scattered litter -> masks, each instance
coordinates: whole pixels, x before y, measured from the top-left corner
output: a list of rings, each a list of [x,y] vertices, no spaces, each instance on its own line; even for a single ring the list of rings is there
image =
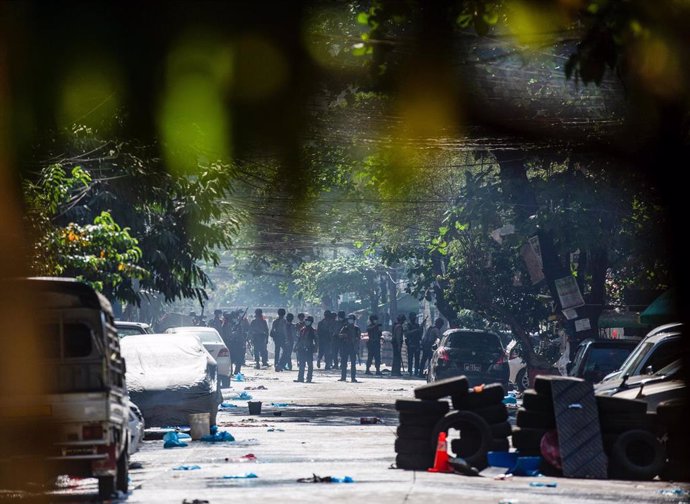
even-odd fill
[[[377,417],[361,417],[360,420],[360,424],[374,424],[383,423],[381,419]]]
[[[232,445],[235,447],[244,447],[255,446],[260,445],[260,444],[259,440],[255,438],[245,440],[241,441],[237,441]]]
[[[207,500],[199,499],[195,499],[191,501],[184,499],[182,504],[209,504],[209,501]]]
[[[226,462],[239,463],[252,462],[256,462],[257,458],[254,454],[250,453],[239,457],[230,458],[228,457],[224,458],[225,463]]]
[[[449,457],[448,463],[453,470],[458,473],[469,476],[480,476],[479,472],[476,468],[471,466],[467,461],[462,458],[458,457]]]
[[[163,437],[164,444],[164,448],[187,447],[188,445],[187,443],[180,441],[179,437],[177,432],[167,432]]]
[[[667,496],[685,496],[690,495],[690,491],[679,488],[675,488],[673,489],[665,489],[659,490],[659,494]]]
[[[517,404],[517,398],[513,395],[505,395],[502,401],[504,403],[502,404],[508,405]]]
[[[245,377],[244,374],[240,373],[237,373],[234,377],[236,382],[243,382],[245,381]]]
[[[222,476],[222,479],[251,479],[258,478],[257,474],[251,473],[243,473],[245,474],[233,475],[228,475]]]
[[[401,391],[405,391],[408,389],[402,388],[397,388],[395,389],[388,389],[388,391],[392,391],[394,392]]]
[[[228,398],[228,400],[246,400],[248,401],[252,399],[252,396],[245,391],[243,391],[238,394],[237,394],[233,397]]]
[[[143,467],[142,463],[140,462],[133,462],[129,464],[129,469],[142,469]]]
[[[185,471],[198,470],[202,468],[198,465],[182,465],[175,467],[171,470],[178,471]]]
[[[537,456],[528,456],[524,457],[518,457],[516,465],[509,471],[516,476],[536,476],[540,475],[539,467],[541,462],[541,457]]]
[[[282,411],[277,411],[273,412],[273,415],[278,417],[282,416]]]
[[[200,441],[207,442],[213,442],[211,443],[220,442],[234,442],[235,439],[233,435],[226,431],[217,431],[212,434],[200,437]]]
[[[227,409],[237,408],[239,407],[235,404],[228,402],[222,402],[219,406],[219,410],[222,410],[220,411]]]
[[[191,440],[191,435],[186,433],[180,432],[177,433],[179,441],[180,440],[182,440],[186,441],[187,440]]]
[[[520,501],[515,499],[502,499],[497,503],[500,504],[519,504]]]
[[[297,482],[304,483],[355,483],[351,476],[345,476],[341,478],[337,477],[329,476],[322,477],[315,474],[313,474],[312,477],[298,479]]]
[[[513,474],[509,473],[505,474],[501,474],[494,476],[494,478],[492,479],[499,480],[507,480],[513,478]]]
[[[271,426],[269,423],[251,424],[242,423],[245,421],[243,420],[239,422],[223,422],[218,424],[219,426],[224,427],[257,427],[266,428]]]
[[[261,385],[257,386],[251,386],[245,387],[244,391],[245,390],[268,390],[265,386]]]
[[[275,403],[271,403],[271,406],[276,407],[280,407],[280,408],[284,407],[288,407],[289,405],[289,403],[283,403],[277,402],[279,403],[273,402]]]
[[[558,487],[556,482],[539,482],[533,481],[535,482],[530,482],[529,485],[531,487],[545,487],[554,488]]]
[[[271,432],[285,432],[285,430],[280,428],[270,428],[266,431]]]

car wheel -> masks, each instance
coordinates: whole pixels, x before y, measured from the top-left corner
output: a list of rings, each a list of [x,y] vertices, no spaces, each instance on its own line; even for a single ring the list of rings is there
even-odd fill
[[[435,448],[440,432],[447,432],[451,429],[456,429],[460,431],[461,435],[461,439],[471,439],[473,443],[476,443],[476,450],[472,453],[463,453],[462,457],[471,465],[480,469],[486,468],[486,454],[490,448],[492,439],[489,424],[481,417],[473,412],[465,411],[456,411],[448,414],[435,425],[432,437],[432,442],[431,446]]]
[[[414,394],[417,399],[436,400],[450,396],[460,396],[468,393],[469,385],[466,376],[458,376],[434,382],[418,387],[414,390]]]
[[[527,369],[528,368],[524,367],[519,370],[516,376],[516,385],[519,391],[523,392],[528,389],[530,385],[529,382],[529,377],[527,373]]]
[[[618,436],[612,448],[610,460],[611,464],[611,474],[615,477],[640,480],[650,480],[662,472],[666,456],[665,450],[652,433],[641,430],[630,430]]]
[[[449,410],[449,406],[447,402],[428,400],[396,400],[395,405],[395,409],[400,412],[413,413],[432,415],[437,415],[441,416],[446,414]]]
[[[497,383],[488,385],[480,392],[474,392],[460,396],[452,396],[453,408],[460,410],[472,410],[501,403],[505,395],[505,390],[503,386]]]
[[[115,492],[116,476],[98,476],[98,491],[99,499],[102,500],[110,499]]]
[[[128,474],[129,466],[129,462],[128,449],[126,448],[123,452],[118,459],[117,465],[116,478],[116,490],[125,494],[129,493],[128,492],[128,488],[129,478]]]

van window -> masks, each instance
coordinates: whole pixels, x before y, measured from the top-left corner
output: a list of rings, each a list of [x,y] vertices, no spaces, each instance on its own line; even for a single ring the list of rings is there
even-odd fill
[[[60,323],[43,324],[41,328],[41,332],[45,346],[45,357],[50,359],[79,358],[90,356],[93,349],[93,343],[91,330],[86,324],[75,322],[62,323],[62,332]]]

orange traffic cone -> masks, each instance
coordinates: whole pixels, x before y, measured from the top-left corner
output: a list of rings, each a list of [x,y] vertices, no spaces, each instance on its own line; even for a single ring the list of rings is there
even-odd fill
[[[437,448],[435,454],[434,467],[427,470],[430,472],[452,472],[452,471],[448,462],[449,459],[447,449],[447,436],[446,432],[439,433]]]

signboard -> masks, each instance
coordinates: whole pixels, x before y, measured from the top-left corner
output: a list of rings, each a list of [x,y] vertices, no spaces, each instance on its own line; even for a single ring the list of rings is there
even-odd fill
[[[555,280],[555,286],[559,297],[562,310],[566,310],[579,307],[585,304],[584,300],[580,292],[578,284],[573,276],[569,276]]]
[[[586,319],[580,319],[575,321],[575,328],[576,332],[586,331],[591,329],[590,319],[588,318],[584,318]]]
[[[543,267],[541,253],[538,236],[533,236],[521,247],[520,252],[527,268],[532,285],[536,285],[545,279],[543,271]]]

